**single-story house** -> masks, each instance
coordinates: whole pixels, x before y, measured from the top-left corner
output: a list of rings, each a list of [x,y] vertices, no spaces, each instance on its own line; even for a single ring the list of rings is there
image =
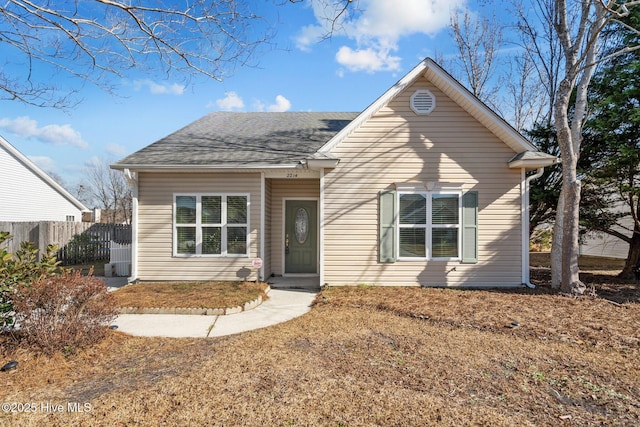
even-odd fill
[[[485,287],[514,287],[529,283],[528,248],[528,186],[532,172],[554,163],[557,159],[540,151],[433,61],[425,59],[361,113],[288,112],[284,113],[212,113],[112,165],[123,171],[134,184],[132,280],[206,280],[267,279],[271,276],[311,276],[328,285],[393,285]]]
[[[0,187],[0,222],[49,221],[60,221],[81,222],[83,213],[90,210],[80,202],[57,182],[13,146],[0,135],[0,162],[2,173],[3,183]]]

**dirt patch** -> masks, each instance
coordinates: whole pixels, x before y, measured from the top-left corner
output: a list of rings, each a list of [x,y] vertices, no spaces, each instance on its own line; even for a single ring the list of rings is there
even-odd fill
[[[221,308],[241,306],[245,303],[257,299],[260,295],[265,301],[267,297],[265,292],[268,286],[266,283],[246,282],[152,282],[144,283],[144,282],[123,287],[113,292],[119,307],[158,308]]]

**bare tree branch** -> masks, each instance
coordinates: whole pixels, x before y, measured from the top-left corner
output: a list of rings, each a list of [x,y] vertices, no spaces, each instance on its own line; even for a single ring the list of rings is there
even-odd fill
[[[130,223],[131,217],[132,195],[132,189],[121,171],[114,170],[109,167],[110,162],[105,159],[100,160],[85,168],[87,180],[83,186],[93,199],[93,203],[103,210],[107,220],[113,223],[125,222]]]
[[[342,23],[348,18],[349,10],[358,10],[357,5],[353,5],[359,1],[350,0],[307,0],[309,3],[314,2],[322,5],[325,10],[325,19],[328,23],[328,30],[320,38],[320,40],[327,40],[342,29]],[[292,3],[302,3],[306,0],[288,0]]]
[[[495,100],[497,88],[488,88],[488,81],[493,76],[497,58],[497,54],[503,42],[502,33],[502,28],[495,19],[481,18],[474,18],[469,11],[465,10],[461,15],[456,11],[451,18],[451,31],[458,49],[459,58],[458,63],[464,71],[464,79],[467,83],[471,92],[476,96],[493,107],[497,107]]]
[[[256,50],[267,42],[272,35],[272,31],[263,19],[250,11],[248,2],[240,0],[197,0],[177,6],[171,3],[136,0],[97,0],[91,1],[71,0],[54,3],[29,0],[7,0],[0,7],[0,44],[7,53],[4,66],[0,72],[0,100],[17,100],[33,105],[58,107],[68,105],[73,96],[69,89],[52,85],[50,75],[42,76],[42,65],[84,81],[89,81],[107,90],[113,89],[113,78],[120,78],[133,68],[168,74],[175,72],[190,78],[199,74],[218,81],[255,58]]]
[[[553,19],[553,0],[537,0],[531,3],[518,1],[514,2],[515,12],[518,22],[517,26],[521,39],[521,46],[529,57],[537,72],[540,82],[544,88],[547,96],[545,120],[547,126],[551,125],[553,118],[553,104],[558,87],[559,77],[562,67],[561,49],[558,38],[554,36]]]
[[[517,130],[522,131],[526,128],[531,129],[535,123],[539,122],[543,114],[546,107],[544,101],[545,96],[543,87],[539,84],[534,64],[529,55],[525,51],[512,56],[509,62],[509,77],[504,85],[508,96],[507,104],[513,109],[513,125]]]

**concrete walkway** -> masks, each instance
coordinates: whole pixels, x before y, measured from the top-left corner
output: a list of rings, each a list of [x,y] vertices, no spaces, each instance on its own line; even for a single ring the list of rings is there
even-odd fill
[[[254,309],[236,314],[221,316],[159,314],[123,314],[118,316],[112,325],[117,325],[118,330],[136,336],[161,337],[212,337],[229,335],[266,327],[290,320],[308,312],[317,292],[313,290],[299,289],[271,289],[268,294],[269,299]],[[107,286],[111,289],[124,285],[112,279],[107,280]]]

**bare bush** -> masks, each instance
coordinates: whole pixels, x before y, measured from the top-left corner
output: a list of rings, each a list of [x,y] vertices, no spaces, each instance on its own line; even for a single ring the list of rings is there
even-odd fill
[[[115,318],[117,311],[115,300],[101,280],[91,275],[85,277],[78,272],[67,271],[57,277],[47,277],[36,280],[30,284],[19,287],[13,300],[19,327],[19,334],[21,338],[49,353],[61,350],[71,351],[77,347],[96,343],[103,338],[107,330],[106,325]]]

